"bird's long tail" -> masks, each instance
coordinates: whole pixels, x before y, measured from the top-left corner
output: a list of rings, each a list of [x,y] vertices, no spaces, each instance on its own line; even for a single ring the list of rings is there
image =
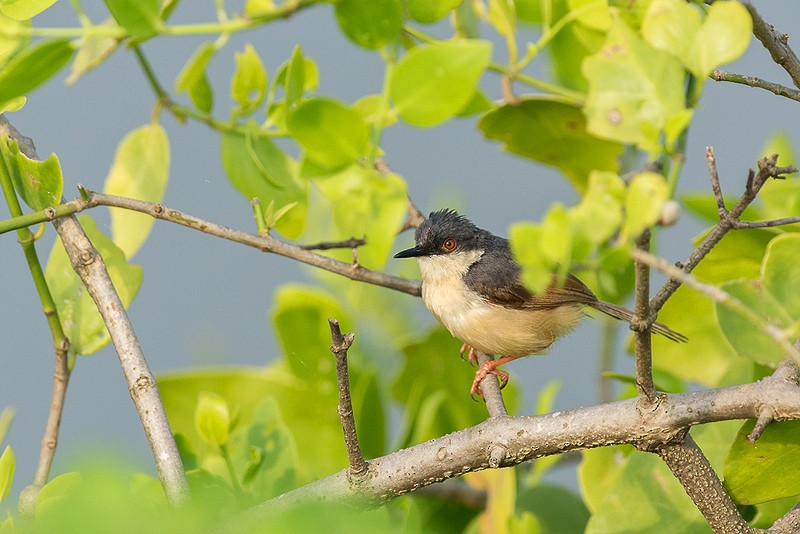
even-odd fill
[[[588,304],[593,308],[610,316],[610,317],[630,323],[634,317],[634,313],[623,307],[600,300],[596,300]],[[656,322],[651,326],[652,331],[676,342],[685,342],[689,339],[682,334],[673,330],[661,323]]]

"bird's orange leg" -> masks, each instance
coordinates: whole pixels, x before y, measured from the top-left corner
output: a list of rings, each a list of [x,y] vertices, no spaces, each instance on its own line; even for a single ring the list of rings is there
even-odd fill
[[[489,374],[497,375],[501,383],[499,387],[503,388],[507,384],[509,375],[506,371],[497,369],[498,366],[519,358],[519,356],[505,356],[498,359],[486,362],[480,366],[476,373],[470,392],[470,396],[475,400],[474,396],[476,393],[483,399],[483,395],[480,386],[480,382]]]

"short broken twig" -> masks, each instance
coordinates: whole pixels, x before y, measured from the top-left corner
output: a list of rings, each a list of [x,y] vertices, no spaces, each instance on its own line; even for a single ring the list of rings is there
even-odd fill
[[[365,474],[367,470],[367,464],[363,457],[358,440],[350,391],[347,360],[347,352],[352,344],[354,337],[353,333],[342,334],[340,328],[338,320],[330,318],[328,320],[331,332],[332,344],[330,348],[335,357],[339,397],[338,412],[343,430],[345,443],[350,467],[349,472],[351,476],[359,477]]]

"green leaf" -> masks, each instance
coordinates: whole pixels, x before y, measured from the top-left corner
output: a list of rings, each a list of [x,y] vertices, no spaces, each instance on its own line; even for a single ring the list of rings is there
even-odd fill
[[[303,231],[308,203],[308,182],[299,180],[297,163],[288,156],[260,129],[254,124],[249,124],[244,135],[237,132],[228,132],[222,135],[221,154],[223,168],[234,186],[249,200],[255,197],[260,199],[262,206],[267,207],[272,200],[278,209],[293,202],[299,203],[277,222],[276,229],[286,236],[292,238],[297,237]]]
[[[405,0],[405,6],[410,16],[418,22],[425,23],[432,23],[441,19],[461,4],[465,0]]]
[[[0,133],[0,145],[6,165],[10,172],[14,188],[26,204],[32,209],[37,211],[60,204],[63,188],[63,180],[61,168],[57,157],[53,152],[45,161],[31,160],[21,152],[17,140],[6,137],[4,133]]]
[[[491,43],[477,40],[460,40],[415,47],[396,65],[390,81],[389,94],[396,106],[398,114],[406,121],[417,126],[433,126],[450,118],[465,106],[473,96],[480,78],[490,61],[492,48]]]
[[[165,131],[158,123],[152,123],[133,130],[121,141],[116,151],[114,161],[104,184],[104,193],[156,203],[160,203],[163,199],[168,179],[170,159],[169,142]],[[155,221],[151,216],[119,208],[110,208],[112,239],[129,259],[133,257],[147,239]]]
[[[368,244],[358,249],[358,263],[372,269],[383,269],[393,246],[394,240],[404,220],[407,210],[407,189],[404,180],[396,174],[380,174],[376,170],[354,165],[331,177],[318,182],[318,186],[327,199],[331,201],[333,228],[322,238],[326,240],[339,240],[354,236],[366,238]],[[336,256],[345,261],[352,261],[352,251],[343,250]]]
[[[764,219],[775,219],[792,216],[800,213],[800,181],[795,173],[782,180],[771,180],[759,193]],[[783,165],[792,165],[797,166],[799,162],[788,134],[784,132],[777,132],[770,137],[761,152],[765,157],[776,153],[780,155],[779,162]],[[780,227],[786,231],[797,231],[798,225]]]
[[[209,63],[213,57],[216,51],[216,46],[211,41],[200,45],[188,61],[176,79],[174,86],[176,92],[186,92],[189,96],[195,106],[202,111],[209,113],[213,107],[213,91],[208,80],[206,72]]]
[[[666,524],[671,532],[693,533],[708,532],[708,525],[681,485],[657,455],[635,451],[624,457],[620,448],[613,449],[584,451],[584,458],[599,456],[599,461],[589,463],[585,460],[580,469],[580,479],[584,496],[593,495],[586,500],[592,513],[585,532],[589,534],[611,534],[637,532],[660,532]],[[692,429],[692,435],[706,454],[714,467],[721,466],[727,445],[735,434],[737,423],[730,421]],[[627,506],[632,502],[638,503],[635,507]]]
[[[516,502],[516,513],[525,512],[533,514],[541,526],[541,533],[576,534],[583,534],[590,516],[588,509],[580,497],[566,488],[552,484],[542,484],[532,487],[524,487],[519,490]],[[523,529],[517,532],[526,533],[531,531]]]
[[[730,346],[722,332],[715,311],[715,305],[709,298],[687,287],[681,287],[666,304],[659,314],[658,320],[690,338],[690,343],[675,343],[660,336],[653,336],[654,367],[684,379],[711,387],[719,387],[752,381],[752,361],[743,358]],[[767,246],[776,233],[770,230],[749,230],[745,232],[729,232],[712,250],[696,268],[693,273],[697,278],[707,283],[718,284],[734,279],[759,277],[762,260]],[[696,246],[705,233],[693,240]],[[702,365],[698,365],[698,354],[702,354]]]
[[[70,60],[74,51],[73,46],[69,40],[55,39],[41,42],[34,46],[22,52],[9,61],[0,73],[0,104],[3,104],[16,97],[28,94],[53,76]]]
[[[516,23],[517,23],[515,6],[513,1],[509,0],[489,0],[489,21],[499,34],[508,37],[514,36],[516,32]]]
[[[689,71],[699,78],[707,77],[714,68],[733,61],[741,56],[748,47],[752,30],[752,20],[746,8],[737,1],[719,1],[708,7],[705,18],[702,22],[700,12],[697,7],[678,0],[653,0],[642,23],[642,36],[654,47],[677,56]]]
[[[612,18],[608,3],[608,0],[567,0],[567,5],[569,10],[579,12],[577,19],[580,23],[590,28],[601,31],[605,31],[611,26]]]
[[[349,39],[360,46],[370,49],[378,49],[395,39],[399,34],[402,27],[402,8],[400,0],[337,0],[335,9],[337,21],[342,30]]]
[[[225,399],[221,396],[215,393],[207,392],[202,392],[198,397],[194,420],[196,429],[199,435],[207,442],[218,447],[226,445],[230,437],[231,417],[228,405]]]
[[[21,21],[28,20],[47,9],[54,4],[57,0],[2,0],[0,3],[0,13],[12,19]]]
[[[543,234],[542,226],[534,223],[515,223],[510,227],[509,232],[511,248],[515,258],[522,268],[522,280],[525,286],[535,294],[543,293],[552,282],[552,266],[537,245],[541,241]]]
[[[28,21],[18,21],[7,17],[0,12],[0,69],[15,55],[28,48],[31,40],[29,33],[27,31],[32,24]]]
[[[755,421],[749,420],[744,423],[731,447],[725,463],[725,484],[733,499],[739,504],[756,504],[800,494],[800,472],[796,469],[800,456],[800,421],[775,422],[768,425],[757,441],[751,444],[747,437],[754,428]]]
[[[13,450],[10,446],[6,446],[1,456],[0,454],[0,502],[2,502],[9,494],[13,481],[16,464],[16,460]]]
[[[308,158],[324,168],[337,169],[354,162],[367,153],[369,141],[369,129],[361,113],[335,100],[324,98],[313,98],[303,101],[288,118],[287,125],[290,134],[304,149]]]
[[[141,0],[133,2],[126,0],[105,0],[106,5],[118,23],[126,29],[133,39],[139,42],[143,41],[157,34],[162,28],[163,24],[160,18],[158,0]]]
[[[591,171],[595,170],[616,171],[618,167],[617,159],[624,149],[621,144],[601,139],[587,132],[585,119],[579,108],[572,104],[551,99],[529,98],[516,105],[505,105],[486,113],[477,124],[486,138],[502,141],[505,150],[559,168],[579,191],[585,191]]]
[[[253,112],[263,101],[267,87],[267,73],[259,56],[251,44],[246,44],[243,52],[235,54],[236,67],[231,84],[231,96],[239,105],[239,113],[245,115]]]
[[[547,48],[551,60],[554,76],[562,86],[584,93],[588,91],[588,82],[582,70],[584,59],[599,51],[604,43],[607,33],[581,24],[568,24],[560,31],[554,35],[550,44]]]
[[[15,413],[14,409],[10,407],[5,407],[0,413],[0,442],[5,441],[6,436],[14,417]]]
[[[70,352],[88,356],[97,351],[111,340],[94,302],[88,294],[78,276],[73,270],[69,259],[60,240],[56,240],[51,251],[45,271],[45,277],[50,288],[65,332],[71,343]],[[141,284],[143,275],[141,266],[128,264],[124,254],[109,237],[98,230],[93,220],[87,216],[82,216],[78,219],[88,237],[103,259],[110,276],[123,304],[127,308],[135,296]]]
[[[38,493],[36,499],[36,507],[37,515],[47,514],[50,507],[57,505],[71,494],[80,486],[82,478],[80,472],[68,472],[59,475],[50,480]]]
[[[77,82],[81,77],[95,68],[112,54],[115,49],[119,46],[119,41],[111,37],[87,35],[78,42],[78,46],[77,53],[70,69],[70,73],[65,82],[68,86]]]
[[[668,200],[669,190],[665,178],[659,174],[651,172],[644,172],[635,175],[628,187],[625,203],[625,219],[622,229],[621,240],[632,240],[636,238],[646,229],[654,225],[660,217],[664,203]]]
[[[583,72],[589,83],[589,91],[584,109],[587,119],[587,130],[597,136],[625,143],[631,143],[651,153],[661,152],[660,136],[666,127],[679,119],[684,121],[686,114],[684,88],[685,73],[679,61],[672,55],[654,48],[642,40],[621,20],[617,18],[609,31],[605,44],[599,52],[586,58],[583,63]],[[670,132],[675,135],[675,128]]]
[[[796,260],[800,253],[800,234],[784,234],[776,237],[770,241],[763,259],[760,279],[756,280],[741,279],[722,284],[721,288],[762,316],[764,322],[784,331],[785,337],[794,339],[800,326],[800,296],[795,290],[800,280],[800,267]],[[731,345],[742,355],[762,364],[776,364],[785,354],[785,350],[772,338],[757,330],[753,324],[741,315],[719,303],[715,303],[720,327]]]

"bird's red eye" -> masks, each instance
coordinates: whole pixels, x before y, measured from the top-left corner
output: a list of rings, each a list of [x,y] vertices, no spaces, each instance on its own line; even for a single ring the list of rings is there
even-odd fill
[[[454,250],[456,248],[456,244],[457,244],[455,240],[451,238],[449,238],[443,242],[442,247],[445,251],[449,252]]]

